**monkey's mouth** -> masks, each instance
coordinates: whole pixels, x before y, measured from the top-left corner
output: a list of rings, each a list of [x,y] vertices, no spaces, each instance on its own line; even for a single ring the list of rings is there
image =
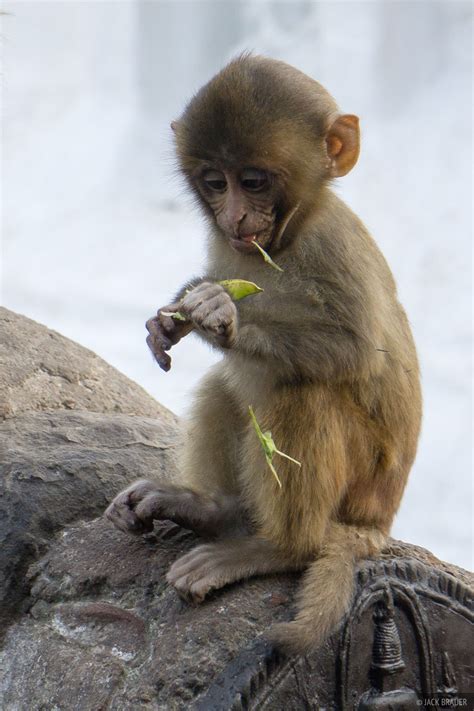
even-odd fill
[[[271,232],[270,234],[266,231],[257,232],[252,234],[244,235],[238,238],[230,238],[230,244],[235,250],[244,253],[257,253],[256,243],[262,248],[266,248],[269,244],[271,240]]]

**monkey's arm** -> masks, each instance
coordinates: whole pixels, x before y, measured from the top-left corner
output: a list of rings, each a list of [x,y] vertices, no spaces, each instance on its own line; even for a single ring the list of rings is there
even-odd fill
[[[333,379],[371,367],[378,354],[373,344],[372,329],[366,304],[352,301],[347,293],[342,299],[328,292],[323,303],[316,303],[296,289],[269,293],[268,298],[259,302],[235,303],[221,285],[203,277],[186,284],[178,293],[172,305],[160,309],[157,316],[146,323],[150,333],[147,341],[161,367],[169,371],[171,357],[165,352],[193,329],[212,345],[225,349],[230,349],[246,357],[267,361],[280,377],[295,377]],[[184,322],[163,315],[162,311],[178,311],[186,317]]]
[[[294,288],[288,291],[268,291],[268,297],[234,303],[222,285],[205,280],[195,286],[187,289],[178,309],[192,322],[198,334],[213,345],[239,353],[245,357],[265,361],[282,377],[314,377],[328,379],[343,377],[367,367],[378,355],[370,340],[372,325],[367,315],[367,306],[351,300],[349,294],[343,294],[342,300],[328,292],[324,303],[316,303],[304,293]]]
[[[244,519],[235,497],[217,494],[207,496],[185,488],[168,484],[160,484],[146,480],[138,480],[117,495],[107,509],[104,514],[116,527],[125,532],[140,534],[152,532],[154,520],[170,520],[203,536],[213,537],[223,533],[231,533],[242,532],[245,526]]]
[[[257,318],[254,322],[241,320],[233,346],[233,350],[251,359],[266,361],[282,376],[333,379],[351,372],[357,372],[377,354],[372,350],[363,335],[359,335],[356,327],[336,325],[330,321],[309,317],[307,313],[294,312],[291,320],[275,317],[272,313],[263,321]]]

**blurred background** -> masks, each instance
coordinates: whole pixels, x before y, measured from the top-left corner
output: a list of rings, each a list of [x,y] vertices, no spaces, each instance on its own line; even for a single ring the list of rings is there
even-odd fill
[[[393,534],[431,549],[436,555],[469,568],[471,564],[472,487],[471,482],[471,310],[472,4],[463,1],[271,2],[224,0],[163,1],[35,2],[5,2],[0,40],[2,51],[2,305],[42,322],[90,348],[146,388],[156,398],[178,414],[184,413],[195,383],[218,356],[191,335],[173,351],[173,368],[165,375],[152,360],[145,343],[144,323],[190,275],[200,274],[204,251],[204,226],[174,170],[169,122],[179,115],[187,99],[229,59],[247,48],[288,62],[315,77],[334,95],[343,111],[361,116],[362,150],[358,166],[335,188],[370,228],[395,273],[401,299],[412,323],[422,366],[425,407],[423,431],[417,459]]]

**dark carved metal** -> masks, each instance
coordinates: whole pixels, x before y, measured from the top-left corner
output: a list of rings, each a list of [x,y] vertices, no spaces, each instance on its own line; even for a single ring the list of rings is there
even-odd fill
[[[402,648],[399,633],[394,618],[394,604],[390,588],[387,584],[382,600],[377,604],[373,615],[375,623],[373,651],[371,668],[373,687],[363,695],[357,707],[359,711],[369,711],[373,709],[411,709],[416,706],[417,696],[416,692],[411,689],[385,690],[388,680],[387,678],[404,670],[406,666],[402,658]]]
[[[442,684],[439,692],[446,697],[453,697],[457,695],[458,691],[455,674],[452,666],[448,652],[444,651],[442,655]]]
[[[394,619],[394,610],[393,601],[389,587],[387,585],[385,597],[374,610],[375,630],[374,635],[373,658],[371,668],[381,687],[384,685],[382,679],[388,674],[393,674],[405,668],[405,663],[403,662],[400,638],[398,632]]]
[[[237,657],[194,707],[202,711],[230,709],[234,711],[298,711],[307,709],[353,711],[385,710],[404,711],[420,708],[423,697],[435,699],[451,699],[473,692],[472,653],[474,646],[474,616],[472,606],[472,590],[462,582],[450,575],[414,559],[393,558],[367,561],[358,570],[356,593],[351,611],[343,625],[321,649],[302,658],[280,658],[268,644],[260,642]],[[474,697],[470,698],[463,708],[470,708]]]

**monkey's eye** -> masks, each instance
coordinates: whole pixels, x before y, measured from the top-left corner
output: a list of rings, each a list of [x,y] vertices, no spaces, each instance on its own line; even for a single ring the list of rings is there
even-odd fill
[[[245,190],[254,191],[258,191],[268,187],[270,181],[268,175],[265,171],[254,168],[245,168],[241,175],[241,185]]]
[[[222,172],[216,170],[210,169],[205,171],[202,175],[202,179],[206,187],[213,191],[219,192],[223,192],[227,186],[227,182],[225,176]]]

